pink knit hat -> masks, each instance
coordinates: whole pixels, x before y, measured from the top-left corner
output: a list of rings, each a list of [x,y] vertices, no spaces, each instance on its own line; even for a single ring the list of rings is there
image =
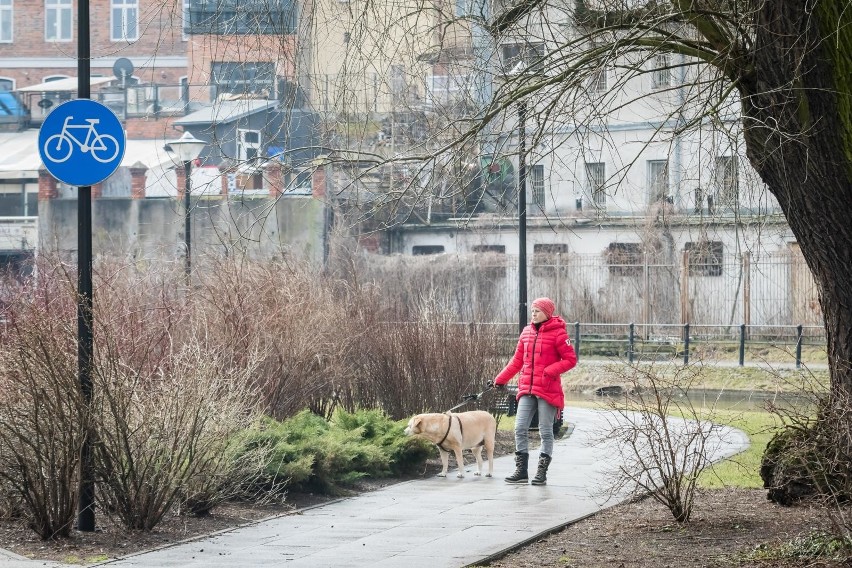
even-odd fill
[[[538,308],[540,310],[546,315],[548,319],[552,316],[555,309],[555,305],[553,301],[545,297],[535,299],[532,303],[532,307]]]

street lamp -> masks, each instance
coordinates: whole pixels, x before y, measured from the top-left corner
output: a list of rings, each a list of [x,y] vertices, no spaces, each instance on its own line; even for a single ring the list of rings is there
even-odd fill
[[[519,162],[518,175],[519,186],[518,190],[519,254],[519,330],[522,332],[528,320],[527,307],[528,296],[527,287],[527,248],[526,225],[527,216],[526,193],[526,179],[527,175],[526,164],[526,121],[527,105],[525,99],[517,102],[518,108]]]
[[[187,282],[189,282],[191,270],[191,206],[190,202],[191,180],[191,166],[193,161],[198,158],[201,152],[207,143],[194,137],[190,132],[185,132],[179,139],[170,141],[165,144],[164,149],[171,154],[174,164],[183,163],[185,178],[184,201],[184,219],[185,269]]]
[[[526,234],[527,224],[526,179],[527,175],[526,160],[526,126],[527,104],[526,100],[522,98],[517,101],[518,129],[518,234],[519,241],[518,258],[518,315],[519,331],[522,332],[529,320],[527,305],[528,300],[527,277],[527,238]],[[527,75],[527,66],[525,61],[521,60],[515,64],[513,68],[502,76],[504,86],[512,82],[518,82],[520,77]]]

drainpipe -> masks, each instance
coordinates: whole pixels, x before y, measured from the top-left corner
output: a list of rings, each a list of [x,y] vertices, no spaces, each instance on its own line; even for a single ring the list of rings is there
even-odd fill
[[[679,133],[675,136],[674,157],[674,186],[676,194],[676,201],[681,201],[684,197],[681,190],[682,174],[681,170],[683,161],[682,156],[682,136],[679,130],[684,124],[683,107],[685,100],[684,84],[686,79],[685,74],[685,56],[679,53],[678,57],[680,64],[678,68],[678,86],[677,90],[678,106],[678,115],[676,125]]]

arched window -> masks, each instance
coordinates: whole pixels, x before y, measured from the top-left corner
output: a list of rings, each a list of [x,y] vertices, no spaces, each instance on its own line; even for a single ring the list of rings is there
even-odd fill
[[[10,78],[6,77],[0,77],[0,91],[13,91],[15,88],[15,83],[16,85],[15,79]]]

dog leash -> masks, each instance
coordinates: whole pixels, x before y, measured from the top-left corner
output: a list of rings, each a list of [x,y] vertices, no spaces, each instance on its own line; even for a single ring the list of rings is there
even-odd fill
[[[463,401],[457,405],[451,408],[444,413],[450,413],[455,410],[471,402],[478,400],[486,393],[494,388],[494,384],[491,384],[483,391],[477,394],[467,394],[462,397]]]

